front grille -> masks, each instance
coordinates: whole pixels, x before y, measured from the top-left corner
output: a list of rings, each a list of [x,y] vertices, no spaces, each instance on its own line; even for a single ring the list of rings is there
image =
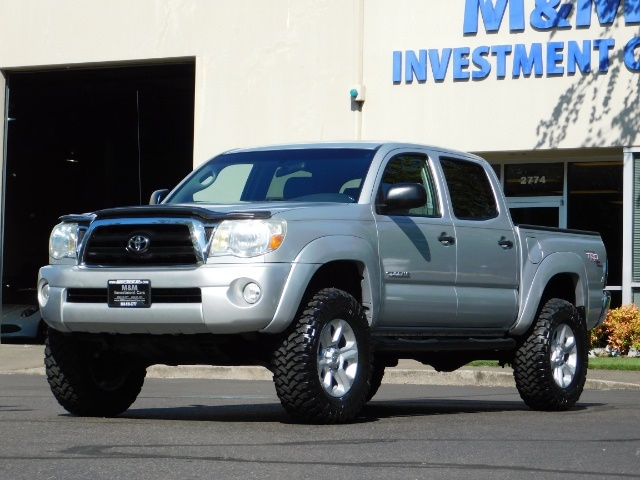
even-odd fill
[[[184,224],[147,224],[137,225],[103,225],[95,228],[88,239],[84,254],[84,264],[90,266],[156,266],[179,265],[193,265],[197,263],[197,259],[188,226]],[[131,238],[139,236],[148,239],[148,248],[142,252],[135,252],[129,245]]]
[[[152,288],[151,293],[151,303],[202,303],[202,297],[200,288]],[[107,288],[71,288],[67,290],[67,302],[74,303],[101,303],[106,304],[108,300]]]

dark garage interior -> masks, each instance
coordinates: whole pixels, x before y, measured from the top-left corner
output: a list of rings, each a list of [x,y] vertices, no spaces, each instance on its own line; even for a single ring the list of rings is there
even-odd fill
[[[192,169],[194,106],[195,62],[190,61],[167,64],[7,73],[8,101],[4,182],[4,212],[2,258],[2,304],[36,305],[35,286],[39,267],[48,262],[48,237],[59,216],[66,214],[89,212],[109,207],[146,204],[153,190],[172,187]]]

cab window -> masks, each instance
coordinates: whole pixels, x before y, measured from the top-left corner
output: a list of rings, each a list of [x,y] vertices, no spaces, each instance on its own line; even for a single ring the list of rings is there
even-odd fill
[[[392,185],[400,183],[417,183],[423,185],[426,191],[427,201],[423,206],[407,210],[388,211],[386,215],[399,215],[418,216],[439,217],[440,215],[438,199],[427,156],[416,154],[402,154],[393,158],[388,162],[383,175],[379,193],[381,195]]]
[[[487,220],[498,217],[497,203],[488,177],[485,170],[480,164],[464,160],[449,158],[441,158],[441,163],[448,188],[454,214],[456,218],[466,220]]]

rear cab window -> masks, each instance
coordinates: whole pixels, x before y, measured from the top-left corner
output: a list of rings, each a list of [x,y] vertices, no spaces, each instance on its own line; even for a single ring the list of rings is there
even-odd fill
[[[450,157],[441,157],[440,162],[448,189],[454,216],[458,219],[480,221],[493,219],[499,216],[499,209],[491,183],[484,168],[478,163]]]

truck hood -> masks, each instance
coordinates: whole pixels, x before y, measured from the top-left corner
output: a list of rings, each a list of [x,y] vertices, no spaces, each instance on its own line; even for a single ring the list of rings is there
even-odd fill
[[[228,205],[186,204],[164,204],[114,208],[102,210],[90,214],[72,215],[67,215],[60,217],[61,221],[84,223],[90,223],[95,220],[122,218],[185,217],[198,218],[209,221],[231,219],[254,219],[269,218],[274,215],[290,211],[311,208],[315,209],[320,208],[331,210],[355,204],[327,202],[257,202],[253,203]]]

